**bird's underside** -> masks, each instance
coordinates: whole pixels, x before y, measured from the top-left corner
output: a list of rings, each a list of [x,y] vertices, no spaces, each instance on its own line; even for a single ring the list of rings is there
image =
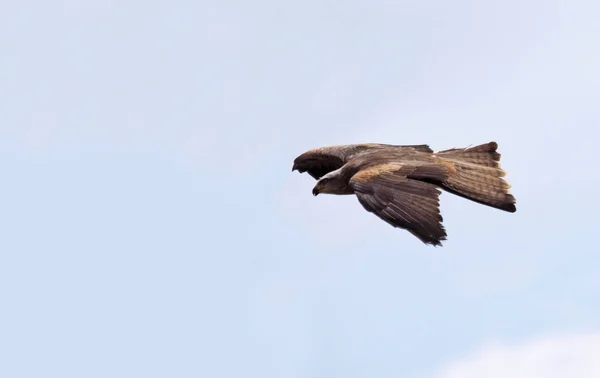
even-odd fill
[[[502,177],[506,174],[499,165],[500,158],[495,141],[469,148],[451,149],[434,153],[427,145],[411,145],[359,144],[325,147],[309,150],[296,158],[292,170],[309,173],[317,182],[313,190],[314,196],[321,193],[338,194],[354,194],[365,209],[391,225],[408,231],[425,243],[438,246],[447,237],[439,207],[440,189],[476,202],[508,212],[516,212],[515,199],[508,191],[510,186]]]

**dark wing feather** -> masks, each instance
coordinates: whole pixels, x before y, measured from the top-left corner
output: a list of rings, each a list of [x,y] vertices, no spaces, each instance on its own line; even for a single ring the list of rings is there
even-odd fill
[[[421,144],[419,145],[393,145],[394,147],[398,147],[403,150],[412,150],[420,152],[429,153],[433,153],[433,150],[426,144]]]
[[[293,170],[297,169],[301,173],[307,172],[312,177],[317,180],[328,173],[340,168],[350,160],[354,158],[358,155],[366,155],[372,153],[379,153],[401,155],[420,153],[431,153],[433,152],[428,145],[424,144],[416,145],[398,145],[371,143],[360,144],[319,148],[307,151],[299,156],[294,160]]]
[[[342,160],[336,157],[330,157],[328,158],[324,158],[316,159],[306,162],[307,166],[306,172],[315,179],[317,180],[329,173],[342,167],[344,163]]]
[[[369,212],[373,213],[383,220],[393,226],[407,230],[426,244],[441,245],[441,241],[446,239],[447,234],[442,223],[443,219],[439,209],[439,199],[440,191],[435,185],[406,177],[406,168],[401,168],[395,171],[378,172],[375,176],[370,173],[364,174],[358,173],[350,180],[349,185],[354,191],[361,205]]]

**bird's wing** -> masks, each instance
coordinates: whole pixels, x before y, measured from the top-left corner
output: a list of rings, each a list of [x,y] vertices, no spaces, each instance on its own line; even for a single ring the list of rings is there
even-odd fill
[[[392,163],[388,162],[370,166],[359,170],[349,181],[349,185],[354,191],[361,205],[367,210],[393,226],[407,230],[426,244],[441,245],[441,241],[446,239],[447,234],[442,223],[443,219],[439,209],[439,200],[440,190],[434,185],[420,180],[429,179],[436,181],[443,178],[446,173],[443,167],[431,164],[417,164],[412,166],[410,162]]]
[[[310,166],[305,171],[316,180],[318,180],[325,175],[342,167],[344,163],[343,160],[336,157],[331,157],[327,159],[317,159],[310,161]]]
[[[392,145],[393,147],[406,151],[414,151],[428,153],[433,153],[433,150],[426,144],[421,144],[419,145]]]
[[[306,172],[316,180],[331,172],[340,168],[348,161],[357,156],[363,156],[368,153],[384,153],[402,155],[413,153],[431,153],[433,152],[429,146],[425,144],[415,145],[397,145],[372,143],[359,144],[318,148],[308,151],[296,158],[293,169],[297,169],[302,173]]]

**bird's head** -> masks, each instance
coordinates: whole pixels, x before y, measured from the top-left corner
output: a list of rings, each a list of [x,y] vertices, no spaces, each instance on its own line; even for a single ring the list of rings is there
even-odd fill
[[[322,193],[337,194],[341,194],[346,186],[339,179],[340,170],[336,170],[327,174],[317,181],[312,191],[313,195],[316,196]]]

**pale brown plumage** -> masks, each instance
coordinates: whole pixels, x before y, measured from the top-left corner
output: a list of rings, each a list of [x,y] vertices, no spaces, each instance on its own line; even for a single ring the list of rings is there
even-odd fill
[[[506,174],[499,165],[500,155],[497,151],[498,143],[491,142],[474,147],[446,150],[435,153],[426,145],[357,144],[326,147],[309,150],[295,159],[292,171],[307,172],[318,181],[313,190],[315,196],[321,193],[344,195],[354,194],[365,209],[395,227],[405,229],[427,244],[438,245],[447,237],[439,207],[440,189],[488,206],[510,212],[516,212],[515,199],[508,191],[510,186],[502,177]]]

